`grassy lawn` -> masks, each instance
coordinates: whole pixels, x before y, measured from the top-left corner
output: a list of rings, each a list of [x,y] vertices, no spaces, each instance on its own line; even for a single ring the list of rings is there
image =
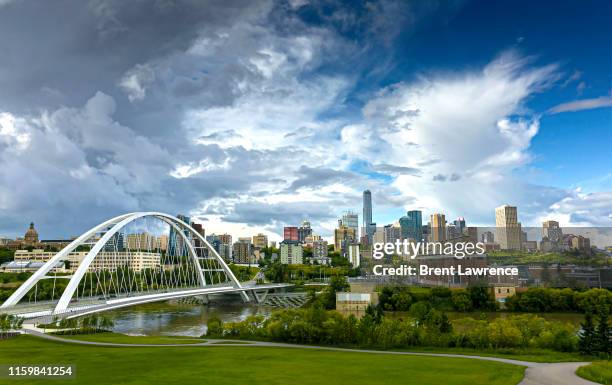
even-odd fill
[[[60,335],[57,337],[88,341],[133,344],[188,344],[205,342],[205,340],[192,337],[168,336],[132,336],[116,333],[98,333],[96,334],[66,335]]]
[[[76,364],[76,380],[53,380],[54,383],[82,384],[174,384],[199,383],[244,385],[259,384],[319,384],[332,382],[336,384],[369,385],[375,383],[428,385],[439,384],[452,385],[456,384],[485,385],[517,384],[523,377],[524,368],[507,364],[466,359],[382,355],[283,348],[253,347],[218,347],[99,347],[64,344],[27,336],[0,341],[0,364]],[[19,380],[20,384],[43,384],[44,380]],[[0,381],[0,383],[16,383],[9,380]]]
[[[405,350],[412,352],[445,353],[467,355],[472,355],[503,358],[510,359],[533,362],[577,362],[584,361],[587,357],[582,356],[577,353],[564,353],[551,350],[531,348],[523,350],[519,349],[506,349],[494,351],[472,349],[466,348],[459,348],[415,347]]]
[[[579,368],[576,373],[581,377],[596,382],[607,385],[612,385],[612,363],[609,361],[598,361],[586,366]]]

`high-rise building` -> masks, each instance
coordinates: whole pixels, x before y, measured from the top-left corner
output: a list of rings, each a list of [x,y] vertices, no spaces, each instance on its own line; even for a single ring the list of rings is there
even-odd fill
[[[234,243],[232,252],[233,254],[233,259],[234,263],[240,263],[245,264],[251,262],[251,255],[253,254],[252,245],[250,241],[251,240],[250,236],[245,238],[239,238],[239,241]]]
[[[417,241],[417,242],[423,240],[422,225],[422,212],[418,210],[413,210],[407,212],[406,216],[401,217],[399,221],[401,237],[403,239],[411,239]]]
[[[557,243],[563,238],[563,234],[562,229],[557,221],[548,220],[542,223],[542,238],[547,237],[550,242]]]
[[[453,223],[456,229],[458,230],[459,234],[463,234],[466,224],[465,219],[462,217],[458,217],[457,219],[453,221]]]
[[[199,234],[203,237],[205,237],[205,230],[202,225],[203,224],[197,223],[193,223],[192,228]]]
[[[327,241],[319,239],[320,240],[315,240],[312,245],[312,249],[313,259],[317,260],[320,264],[325,264],[321,262],[328,257],[328,245]]]
[[[313,244],[316,242],[321,240],[322,239],[320,235],[314,234],[310,234],[312,235],[307,236],[304,241],[304,245],[309,247],[313,247]]]
[[[446,223],[445,214],[435,213],[430,216],[430,241],[435,242],[446,242]]]
[[[399,224],[396,226],[397,225],[388,224],[390,225],[386,225],[383,227],[384,237],[384,242],[389,243],[395,243],[397,239],[401,239],[401,228]]]
[[[177,256],[185,254],[186,252],[185,248],[186,246],[183,241],[183,237],[176,232],[175,228],[171,226],[170,231],[168,245],[168,254],[171,256]],[[180,214],[175,217],[188,225],[191,225],[190,217]],[[187,230],[185,230],[185,234],[188,238],[191,236]]]
[[[298,228],[293,226],[291,227],[284,227],[283,235],[283,239],[284,241],[288,241],[299,242],[298,232]]]
[[[348,210],[343,213],[342,218],[342,224],[347,227],[353,229],[355,232],[355,237],[357,238],[359,233],[358,228],[359,225],[358,214],[353,212],[353,211]]]
[[[489,231],[486,231],[482,233],[481,238],[481,242],[485,243],[486,244],[492,244],[495,242],[495,238],[493,232]]]
[[[233,261],[233,250],[232,235],[225,233],[225,234],[221,234],[217,236],[218,242],[218,246],[216,249],[222,258],[227,261]]]
[[[356,234],[355,229],[344,225],[341,219],[338,222],[338,228],[334,230],[334,250],[341,253],[345,257],[348,250],[348,246],[353,243],[356,243]]]
[[[227,234],[224,234],[218,235],[218,238],[221,243],[227,244],[231,244],[232,242],[232,237],[231,235],[226,233]]]
[[[280,259],[282,264],[303,264],[303,247],[297,243],[289,242],[281,242],[280,249],[280,255],[281,253]]]
[[[465,227],[464,232],[464,233],[468,238],[468,242],[474,243],[474,244],[478,242],[478,229],[477,227],[469,226],[470,227]]]
[[[133,250],[143,250],[147,251],[156,249],[157,243],[155,238],[150,234],[146,232],[134,234],[127,234],[127,245],[128,249]]]
[[[157,249],[164,252],[167,251],[168,245],[168,239],[169,239],[168,235],[164,234],[163,234],[156,238],[156,243]]]
[[[301,225],[297,230],[298,240],[298,242],[303,243],[305,242],[307,237],[311,235],[312,235],[312,229],[309,221],[305,220],[304,220]]]
[[[201,236],[205,238],[205,230],[202,225],[202,224],[197,223],[193,223],[191,227]],[[197,247],[201,247],[203,246],[199,238],[195,237],[194,238],[194,246]]]
[[[521,226],[518,220],[517,208],[515,206],[503,205],[495,209],[496,219],[496,240],[502,250],[521,250],[522,246],[521,237]]]
[[[372,237],[374,233],[375,229],[375,224],[373,227],[372,210],[372,196],[370,190],[364,190],[363,193],[363,228],[367,237],[368,237],[369,243],[372,243]],[[358,236],[358,233],[355,234]]]
[[[258,234],[253,236],[252,239],[253,246],[258,249],[265,248],[268,246],[268,237],[264,234],[260,233]]]
[[[359,267],[360,265],[360,257],[359,244],[350,244],[348,247],[348,257],[349,261],[354,268]]]

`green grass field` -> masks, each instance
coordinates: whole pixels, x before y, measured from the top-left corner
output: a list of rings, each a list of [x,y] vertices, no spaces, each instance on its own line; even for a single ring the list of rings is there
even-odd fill
[[[596,382],[606,385],[612,385],[612,365],[611,361],[598,361],[586,366],[579,368],[576,373],[581,377]]]
[[[159,336],[132,336],[116,333],[99,333],[95,334],[63,335],[57,337],[72,339],[76,339],[88,341],[132,344],[188,344],[205,342],[206,340],[193,337]]]
[[[523,377],[524,368],[507,364],[467,359],[384,355],[284,348],[211,346],[207,347],[108,347],[82,346],[49,341],[27,336],[20,337],[0,342],[0,364],[76,364],[76,380],[54,380],[53,383],[84,384],[175,384],[198,383],[244,385],[259,384],[319,384],[326,383],[358,385],[370,385],[378,383],[427,385],[432,384],[506,385],[517,384]],[[19,380],[19,384],[43,384],[45,380]],[[16,384],[14,380],[0,380],[0,384]]]

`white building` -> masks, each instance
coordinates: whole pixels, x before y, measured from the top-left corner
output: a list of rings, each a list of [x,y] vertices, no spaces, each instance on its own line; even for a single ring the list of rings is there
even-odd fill
[[[360,255],[359,244],[352,244],[348,246],[348,255],[349,261],[352,265],[354,268],[360,266]]]

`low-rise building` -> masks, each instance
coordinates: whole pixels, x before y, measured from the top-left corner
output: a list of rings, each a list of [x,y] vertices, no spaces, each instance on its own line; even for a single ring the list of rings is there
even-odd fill
[[[336,295],[336,310],[342,312],[354,313],[365,312],[369,305],[374,306],[378,304],[378,293],[374,292],[370,293],[339,292],[338,292]]]

